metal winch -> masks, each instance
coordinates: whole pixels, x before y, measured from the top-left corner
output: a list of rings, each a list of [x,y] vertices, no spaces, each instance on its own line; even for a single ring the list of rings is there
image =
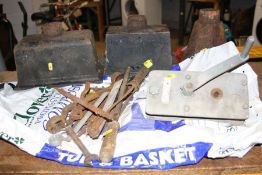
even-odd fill
[[[174,120],[178,118],[191,119],[210,119],[229,122],[233,124],[241,124],[249,115],[249,100],[248,93],[247,76],[242,73],[228,73],[228,71],[232,70],[246,62],[248,58],[248,53],[254,42],[254,38],[249,36],[244,49],[240,54],[234,56],[203,72],[180,71],[176,72],[172,71],[165,71],[159,70],[151,71],[149,75],[149,83],[146,104],[146,112],[150,118],[161,120]]]

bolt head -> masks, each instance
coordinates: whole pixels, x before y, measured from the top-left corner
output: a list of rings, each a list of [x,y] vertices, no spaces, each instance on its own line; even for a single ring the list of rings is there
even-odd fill
[[[184,77],[188,80],[192,79],[190,78],[192,77],[188,74]]]
[[[193,87],[193,83],[190,82],[186,84],[186,88],[188,89],[192,89]]]
[[[152,95],[156,95],[160,93],[160,89],[158,87],[152,86],[149,88],[149,93]]]
[[[218,99],[222,99],[223,95],[223,91],[219,88],[213,88],[210,93],[211,97],[218,100]]]

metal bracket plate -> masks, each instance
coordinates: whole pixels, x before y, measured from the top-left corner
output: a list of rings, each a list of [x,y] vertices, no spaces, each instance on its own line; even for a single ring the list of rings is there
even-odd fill
[[[197,90],[193,92],[193,94],[189,96],[182,93],[181,85],[186,85],[190,89],[199,82],[198,77],[204,76],[202,72],[196,72],[182,71],[178,72],[170,71],[160,71],[156,70],[149,73],[149,83],[146,104],[146,112],[148,115],[152,115],[160,117],[168,117],[172,116],[190,118],[202,118],[224,120],[235,120],[242,121],[248,118],[249,112],[249,102],[248,93],[247,78],[245,74],[233,73],[226,73],[209,82]]]

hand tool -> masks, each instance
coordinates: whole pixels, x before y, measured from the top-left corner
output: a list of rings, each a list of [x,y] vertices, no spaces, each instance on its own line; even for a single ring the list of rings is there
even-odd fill
[[[63,127],[65,131],[68,136],[69,136],[82,152],[83,153],[85,157],[85,161],[84,161],[86,165],[90,165],[91,164],[91,160],[98,160],[98,156],[94,154],[91,154],[87,149],[75,132],[71,126],[71,124],[68,124],[67,119],[68,118],[70,118],[70,112],[72,109],[72,105],[67,105],[63,110],[61,116],[56,116],[51,118],[48,122],[52,119],[58,117],[56,118],[60,117],[61,119],[62,120],[58,122],[60,123],[54,123],[53,130],[51,130],[52,133],[56,131],[55,128],[55,124],[60,125],[58,128]]]
[[[85,89],[81,92],[80,99],[85,103],[87,103],[99,97],[99,99],[95,102],[94,106],[97,107],[102,103],[107,96],[109,92],[107,91],[111,90],[113,85],[121,75],[122,74],[118,72],[114,72],[111,77],[111,82],[112,80],[111,86],[94,91],[94,93],[89,93],[90,89],[90,83],[87,81],[85,85]],[[58,123],[61,123],[62,119],[60,116],[55,116],[48,121],[47,126],[47,128],[51,134],[52,132],[53,134],[48,140],[50,145],[55,146],[59,146],[62,142],[63,141],[70,141],[70,138],[67,137],[64,132],[56,133],[62,130],[64,128]],[[71,120],[78,120],[77,117],[82,118],[78,123],[73,126],[75,133],[76,131],[77,134],[80,129],[86,122],[92,114],[92,112],[88,111],[84,114],[83,110],[85,109],[84,107],[79,104],[69,104],[71,105]],[[72,105],[76,106],[72,108]]]
[[[67,134],[69,135],[74,142],[82,152],[84,155],[85,156],[85,160],[84,161],[85,165],[89,166],[91,165],[91,161],[94,160],[98,160],[98,155],[94,154],[91,154],[87,149],[80,139],[76,134],[71,126],[67,126],[65,129]]]
[[[80,104],[84,107],[93,112],[99,116],[111,121],[110,116],[111,115],[107,112],[104,112],[102,109],[98,108],[93,105],[89,103],[86,103],[82,100],[78,98],[63,90],[64,89],[54,88],[60,93],[74,102]]]
[[[122,78],[121,80],[119,80],[115,83],[114,84],[111,91],[108,96],[102,110],[108,112],[110,108],[114,102],[116,98],[118,93],[123,80]],[[87,129],[88,135],[92,138],[97,138],[100,134],[102,130],[103,129],[106,122],[106,120],[102,118],[97,118],[96,122],[95,120],[95,125],[92,126],[88,125]],[[111,117],[110,118],[112,121]]]
[[[64,133],[59,133],[52,135],[49,139],[49,144],[56,147],[60,145],[61,145],[62,140],[63,141],[70,141],[70,139],[68,139],[65,135],[64,137]],[[80,132],[79,131],[89,118],[92,114],[92,112],[88,111],[87,112],[83,117],[77,124],[73,126],[73,131],[76,133]],[[98,107],[104,100],[107,97],[108,93],[109,92],[104,92],[96,101],[94,104],[94,106]]]
[[[128,89],[123,96],[120,97],[108,110],[108,111],[112,111],[115,107],[117,105],[125,100],[129,96],[137,91],[140,85],[143,81],[149,72],[153,64],[152,60],[147,60],[144,64],[144,66],[141,68],[140,69],[135,76],[131,81],[127,83]],[[103,119],[98,119],[100,122],[95,121],[96,126],[91,127],[90,124],[88,128],[90,137],[95,138],[96,138],[99,136],[100,132],[95,128],[103,128],[105,123],[104,124]],[[112,120],[112,115],[110,114],[109,118]],[[147,66],[146,64],[150,65],[151,66]],[[93,129],[94,128],[96,129]]]
[[[109,163],[112,159],[115,151],[116,141],[117,134],[120,126],[118,122],[119,116],[121,115],[123,103],[119,103],[112,112],[112,118],[116,121],[109,122],[107,125],[107,130],[111,132],[104,136],[102,144],[100,151],[99,157],[100,161],[104,162],[105,163]],[[128,81],[131,68],[129,66],[126,71],[124,76],[122,85],[121,85],[118,97],[118,99],[122,99],[121,98],[125,93]]]

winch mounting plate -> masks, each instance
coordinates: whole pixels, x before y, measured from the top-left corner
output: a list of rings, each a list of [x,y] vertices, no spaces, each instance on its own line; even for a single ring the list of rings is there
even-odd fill
[[[203,77],[204,72],[177,71],[169,71],[155,70],[150,72],[149,77],[149,81],[146,104],[146,113],[153,118],[159,119],[163,116],[165,119],[175,117],[184,118],[192,118],[222,120],[230,120],[243,121],[248,118],[249,113],[248,82],[245,74],[237,73],[226,73],[214,79],[195,91],[190,95],[186,95],[182,93],[181,86],[186,85],[188,89],[192,88],[199,81],[197,77]]]

